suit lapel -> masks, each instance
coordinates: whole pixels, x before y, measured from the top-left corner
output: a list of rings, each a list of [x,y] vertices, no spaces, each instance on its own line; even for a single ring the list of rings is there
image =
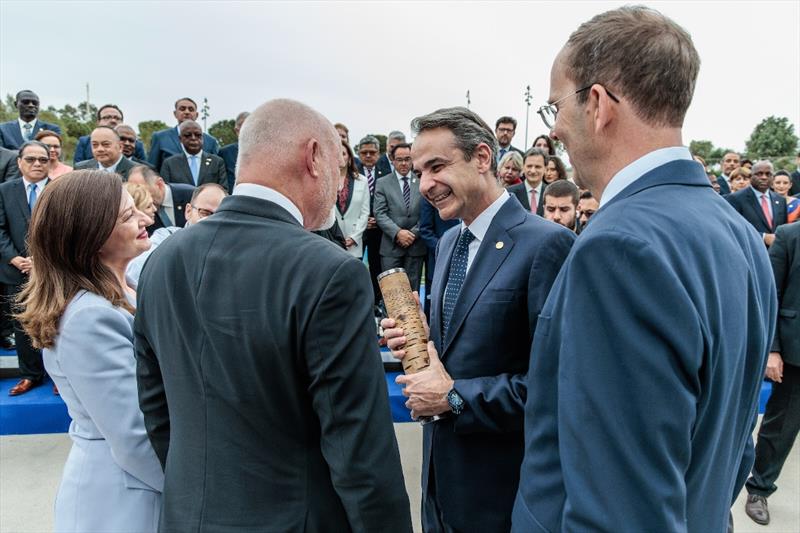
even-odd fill
[[[781,202],[782,198],[770,190],[769,196],[772,203],[773,221],[773,230],[776,230],[778,226],[787,223],[786,208],[786,201]]]
[[[199,162],[199,166],[198,179],[197,185],[205,183],[205,179],[208,174],[212,160],[204,151],[203,155]]]
[[[769,224],[765,216],[762,208],[758,198],[751,188],[747,189],[750,200],[751,208],[759,218],[765,227],[772,231],[773,227]]]
[[[22,135],[21,126],[20,128],[19,122],[15,120],[12,124],[12,127],[10,128],[12,135],[15,139],[19,148],[25,141]]]
[[[459,224],[454,231],[446,231],[439,242],[437,257],[437,264],[439,268],[434,269],[434,276],[432,281],[431,300],[431,320],[430,324],[431,338],[439,351],[443,354],[443,339],[441,338],[442,326],[441,319],[442,301],[449,271],[449,265],[458,239],[460,228]]]
[[[171,145],[172,151],[173,154],[177,154],[182,153],[182,148],[178,134],[176,128],[170,128],[168,134],[168,138]]]
[[[26,221],[29,223],[31,215],[30,210],[28,203],[27,193],[25,185],[21,178],[20,178],[14,187],[18,190],[15,194],[17,201],[18,206]]]

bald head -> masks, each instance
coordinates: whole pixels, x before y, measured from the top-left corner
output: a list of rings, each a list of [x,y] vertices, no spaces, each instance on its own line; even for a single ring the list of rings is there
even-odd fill
[[[297,205],[303,215],[305,227],[317,229],[329,215],[337,192],[341,154],[339,136],[331,123],[321,114],[307,105],[288,99],[276,99],[261,105],[244,121],[239,138],[239,152],[237,164],[237,184],[252,183],[267,186],[285,195]]]

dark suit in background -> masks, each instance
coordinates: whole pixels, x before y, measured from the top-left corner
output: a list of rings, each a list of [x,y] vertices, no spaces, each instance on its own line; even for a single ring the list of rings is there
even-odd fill
[[[772,205],[772,224],[769,224],[765,216],[760,203],[753,188],[748,187],[729,195],[725,198],[733,207],[736,211],[740,214],[761,234],[769,233],[774,233],[777,227],[787,222],[786,199],[768,189],[767,193]]]
[[[443,221],[437,211],[422,195],[420,201],[419,229],[420,237],[426,245],[428,252],[425,273],[425,283],[426,289],[425,300],[423,306],[426,316],[430,316],[431,287],[435,268],[435,263],[436,251],[439,240],[446,231],[460,223],[458,219]]]
[[[197,184],[195,184],[189,165],[187,156],[182,152],[164,160],[160,173],[163,179],[169,183],[180,183],[198,186],[207,183],[217,183],[228,191],[228,179],[224,161],[219,156],[203,152],[199,164],[199,170]]]
[[[91,147],[90,135],[84,135],[79,138],[75,149],[73,161],[73,167],[79,163],[93,158],[93,153]],[[146,157],[144,146],[141,140],[137,138],[133,157],[137,158],[145,161]]]
[[[0,146],[4,147],[11,150],[18,150],[21,145],[25,142],[17,119],[0,124]],[[37,119],[35,126],[33,127],[30,139],[34,140],[37,133],[42,130],[48,130],[61,134],[61,130],[59,126],[41,121]]]
[[[720,195],[727,195],[731,193],[730,186],[726,178],[721,175],[715,179],[720,187]]]
[[[154,133],[151,139],[151,145],[148,154],[148,161],[159,173],[165,159],[176,154],[182,154],[183,150],[178,133],[177,127],[174,127]],[[203,152],[210,154],[217,154],[219,150],[219,146],[217,140],[207,133],[203,132]]]
[[[768,401],[759,431],[752,474],[746,485],[748,493],[769,497],[777,488],[776,481],[800,430],[800,222],[778,227],[775,240],[769,252],[776,283],[779,307],[776,331],[771,351],[779,353],[784,363],[782,383],[773,382],[771,395]]]
[[[752,434],[763,372],[777,308],[767,252],[758,235],[714,192],[702,167],[685,150],[686,159],[670,160],[636,179],[596,212],[577,240],[541,312],[533,344],[527,382],[525,458],[513,517],[514,531],[725,531],[732,503],[744,483],[752,460]],[[586,320],[576,320],[576,309]]]
[[[6,286],[7,293],[3,296],[12,298],[21,290],[22,284],[27,281],[28,276],[9,263],[15,256],[28,257],[27,240],[31,212],[28,203],[28,197],[23,180],[20,178],[0,184],[0,283]],[[29,379],[36,383],[42,380],[45,374],[41,351],[33,347],[29,338],[17,321],[13,319],[14,334],[19,363],[20,379]]]
[[[508,192],[515,196],[523,207],[530,212],[531,210],[529,195],[525,185],[524,176],[522,177],[523,181],[508,188]],[[538,203],[535,215],[543,216],[544,212],[544,192],[545,186],[543,180],[537,187]]]
[[[792,196],[797,196],[800,192],[800,167],[791,173],[792,185],[788,194]]]
[[[138,164],[123,156],[114,171],[122,177],[123,181],[127,181],[130,170]],[[78,163],[74,168],[74,170],[99,170],[100,168],[98,161],[92,158]]]
[[[413,172],[409,172],[408,177],[410,200],[410,206],[406,207],[398,176],[393,171],[376,183],[374,212],[378,226],[383,234],[380,247],[381,267],[383,271],[394,268],[404,268],[410,280],[412,289],[418,291],[421,279],[423,261],[427,253],[426,244],[420,239],[419,224],[419,204],[421,196],[419,189],[419,180]],[[409,230],[416,236],[416,240],[407,248],[400,247],[395,238],[401,229]]]
[[[386,152],[377,159],[376,166],[378,173],[379,177],[389,174],[393,172],[393,168]]]
[[[525,385],[531,341],[542,306],[575,238],[574,234],[562,227],[525,212],[517,201],[504,194],[505,201],[493,219],[467,274],[455,306],[446,337],[442,338],[442,308],[450,263],[461,231],[459,226],[447,231],[439,241],[432,291],[430,334],[444,366],[454,381],[453,387],[464,400],[465,408],[458,414],[423,426],[423,463],[422,467],[423,527],[424,531],[438,531],[438,518],[433,516],[437,507],[445,523],[458,531],[507,532],[519,479],[519,468],[523,457]]]
[[[169,188],[172,201],[172,208],[163,205],[159,207],[154,218],[154,224],[147,227],[148,234],[151,235],[159,228],[173,226],[184,227],[186,223],[185,212],[185,205],[190,202],[195,189],[193,186],[184,184],[176,184],[166,183],[165,185]],[[166,210],[170,210],[169,214]]]
[[[20,177],[18,165],[17,166],[18,152],[15,150],[10,150],[0,146],[0,183],[6,182]]]
[[[238,142],[224,146],[220,149],[218,155],[224,160],[227,175],[228,185],[228,191],[232,193],[235,183],[235,175],[236,163],[238,156]]]
[[[360,261],[303,228],[283,207],[259,198],[239,195],[225,198],[216,214],[186,231],[174,234],[155,250],[143,269],[138,289],[135,337],[141,407],[153,447],[166,469],[160,530],[221,532],[269,530],[276,531],[411,531],[410,512],[389,409],[385,380],[377,346],[368,275]]]

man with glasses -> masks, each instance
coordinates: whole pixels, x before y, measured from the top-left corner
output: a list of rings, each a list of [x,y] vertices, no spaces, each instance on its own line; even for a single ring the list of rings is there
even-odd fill
[[[750,186],[725,197],[732,207],[760,233],[766,246],[771,246],[774,241],[777,227],[787,222],[787,208],[785,198],[771,190],[773,179],[773,167],[770,161],[758,161],[753,165],[750,180]]]
[[[194,189],[190,202],[185,205],[186,222],[185,227],[195,224],[214,214],[222,201],[228,195],[225,189],[218,184],[208,183]],[[134,286],[138,285],[139,276],[146,261],[155,249],[170,236],[180,230],[182,226],[168,226],[157,229],[150,237],[151,247],[143,253],[130,262],[126,274],[127,278],[132,281]]]
[[[29,255],[27,247],[28,229],[32,210],[48,182],[49,148],[38,141],[28,141],[21,146],[17,162],[22,178],[0,184],[0,281],[7,289],[6,297],[15,298],[28,278],[32,265],[32,259]],[[23,394],[40,384],[45,375],[41,351],[33,347],[29,338],[17,321],[13,319],[15,342],[19,363],[20,379],[9,391],[10,397]]]
[[[122,122],[124,118],[122,110],[114,104],[106,104],[99,108],[96,115],[97,121],[97,126],[107,126],[116,129]],[[75,165],[81,162],[92,158],[90,135],[85,135],[80,137],[76,146],[73,161]],[[125,154],[129,159],[133,156],[140,160],[146,159],[145,152],[143,143],[139,140],[135,140],[135,145],[131,154]]]
[[[124,124],[119,124],[114,129],[119,136],[123,155],[135,164],[150,166],[146,160],[136,155],[136,147],[142,144],[138,138],[135,130],[131,126]]]
[[[378,178],[382,177],[376,166],[379,154],[379,142],[376,137],[369,135],[360,140],[358,147],[358,154],[361,162],[360,173],[366,177],[370,198],[370,211],[366,229],[363,235],[364,251],[367,255],[370,274],[372,280],[374,300],[376,308],[376,315],[380,314],[379,303],[383,300],[377,280],[377,276],[381,273],[381,264],[380,249],[382,237],[382,233],[375,218],[374,207],[376,184]]]
[[[217,183],[227,190],[228,184],[227,173],[224,160],[216,155],[204,152],[203,143],[204,134],[200,125],[193,120],[186,120],[180,124],[179,129],[182,152],[165,159],[162,166],[161,174],[168,183],[182,183],[197,186],[207,183]]]
[[[15,104],[19,113],[18,119],[0,124],[0,146],[12,150],[17,150],[26,142],[35,140],[36,134],[41,130],[48,130],[61,134],[61,129],[57,125],[38,120],[38,116],[40,108],[40,101],[37,94],[29,90],[22,90],[15,96]]]
[[[182,153],[181,140],[179,134],[179,125],[186,120],[196,121],[198,117],[197,105],[191,98],[185,97],[175,101],[174,116],[178,122],[177,126],[154,133],[151,139],[151,145],[148,154],[148,161],[153,168],[160,172],[164,160],[170,156]],[[217,140],[207,133],[203,133],[202,150],[209,154],[217,154],[219,150],[219,145]]]
[[[513,151],[523,155],[522,151],[512,145],[511,142],[514,136],[517,125],[517,121],[513,117],[507,116],[502,116],[496,121],[495,134],[498,144],[497,162],[499,167],[499,163],[502,159],[509,151]]]
[[[763,371],[774,330],[777,310],[774,282],[766,249],[750,226],[713,190],[701,165],[696,163],[682,141],[682,125],[694,91],[701,61],[689,34],[669,18],[644,6],[627,6],[598,15],[581,25],[569,38],[552,65],[549,103],[540,110],[553,139],[562,142],[583,184],[599,201],[600,207],[577,240],[542,309],[532,345],[527,385],[525,453],[511,531],[726,531],[731,505],[743,486],[752,462],[752,438]],[[574,320],[576,308],[589,320]]]
[[[168,183],[149,166],[139,165],[133,168],[129,174],[128,182],[146,186],[152,197],[156,210],[153,224],[147,227],[148,234],[152,235],[157,229],[172,226],[183,227],[187,219],[187,214],[184,210],[184,206],[191,201],[195,189],[192,185]]]
[[[122,147],[119,134],[109,126],[98,126],[91,132],[90,139],[93,158],[79,163],[75,166],[75,170],[95,169],[118,174],[122,177],[123,181],[127,181],[129,172],[136,165],[122,154]]]

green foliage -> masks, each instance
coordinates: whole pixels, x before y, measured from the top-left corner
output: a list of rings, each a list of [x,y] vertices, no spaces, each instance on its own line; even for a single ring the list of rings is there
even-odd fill
[[[153,120],[149,121],[138,122],[139,136],[145,147],[149,147],[152,135],[156,132],[162,130],[169,128],[167,124],[159,120]]]
[[[782,157],[790,157],[796,155],[798,139],[794,132],[794,127],[786,117],[780,117],[770,116],[761,121],[755,128],[746,143],[746,153],[749,159],[768,159],[772,160]]]
[[[710,155],[714,149],[712,142],[707,140],[692,140],[689,145],[689,149],[692,155],[696,155],[700,157],[708,163]]]
[[[215,123],[208,129],[208,133],[217,139],[221,146],[223,146],[236,142],[237,138],[234,127],[235,127],[235,120],[231,119],[226,120],[222,120]]]
[[[380,153],[384,153],[386,152],[386,148],[387,136],[382,134],[369,134],[371,135],[378,139],[379,143],[380,143],[379,147],[379,151]]]

